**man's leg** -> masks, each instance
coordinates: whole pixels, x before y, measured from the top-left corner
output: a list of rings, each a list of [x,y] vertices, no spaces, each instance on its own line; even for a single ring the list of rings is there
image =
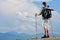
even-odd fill
[[[47,38],[49,38],[49,34],[48,30],[49,32],[48,27],[48,19],[47,19],[43,22],[45,23],[44,27],[44,31]]]
[[[47,26],[48,20],[46,20],[48,19],[44,20],[43,26],[44,30],[44,36],[41,38],[45,38],[49,37],[48,27]]]
[[[48,28],[44,28],[44,35],[46,35],[46,38],[49,38],[49,35]]]

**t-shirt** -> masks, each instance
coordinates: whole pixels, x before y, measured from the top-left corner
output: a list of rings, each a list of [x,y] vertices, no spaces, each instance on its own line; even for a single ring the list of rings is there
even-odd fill
[[[46,9],[46,7],[42,7],[41,10],[40,14],[41,16],[44,12],[43,13],[44,9]],[[45,19],[47,18],[44,18],[42,15],[42,19]]]

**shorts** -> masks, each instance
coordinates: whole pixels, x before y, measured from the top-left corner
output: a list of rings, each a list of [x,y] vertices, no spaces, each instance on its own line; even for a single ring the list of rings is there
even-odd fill
[[[49,24],[49,19],[44,19],[42,25],[43,27],[49,30],[51,27]]]

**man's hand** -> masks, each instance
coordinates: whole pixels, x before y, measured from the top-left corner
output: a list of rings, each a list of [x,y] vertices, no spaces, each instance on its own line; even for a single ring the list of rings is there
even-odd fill
[[[42,14],[37,14],[36,12],[35,16],[40,16]]]
[[[34,15],[37,16],[37,13]]]

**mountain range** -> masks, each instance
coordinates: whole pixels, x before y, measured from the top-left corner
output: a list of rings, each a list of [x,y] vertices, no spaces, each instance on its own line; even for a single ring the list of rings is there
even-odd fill
[[[0,33],[0,40],[26,40],[30,38],[35,38],[36,36],[34,33],[33,35],[22,33],[19,34],[15,32],[9,32],[7,33]],[[43,33],[39,33],[37,36],[40,38],[42,35],[43,37]],[[60,35],[54,34],[54,37],[60,37]],[[53,36],[51,35],[50,35],[51,37]]]

